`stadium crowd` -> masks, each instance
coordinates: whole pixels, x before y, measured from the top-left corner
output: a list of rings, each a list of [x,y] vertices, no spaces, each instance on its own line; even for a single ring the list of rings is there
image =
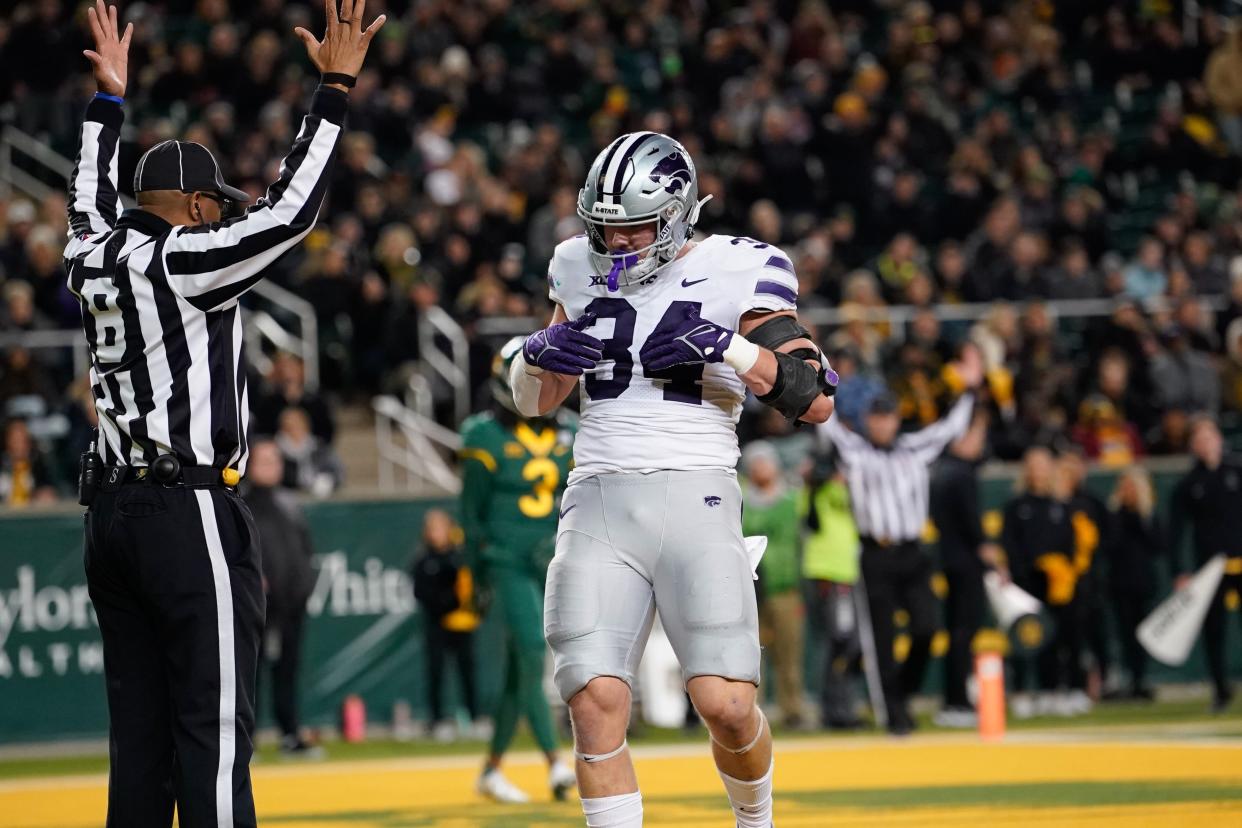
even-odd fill
[[[291,460],[289,483],[324,493],[340,483],[340,464],[331,454],[335,404],[403,385],[419,352],[419,315],[434,304],[451,311],[471,337],[473,378],[481,389],[496,340],[476,333],[482,319],[546,315],[544,269],[555,243],[581,231],[573,203],[588,160],[619,132],[640,128],[666,131],[683,141],[699,164],[706,233],[743,234],[785,247],[797,265],[804,315],[838,309],[841,321],[817,330],[847,384],[890,384],[909,426],[934,421],[957,388],[948,357],[966,337],[981,346],[988,366],[992,456],[1016,460],[1032,443],[1071,440],[1104,464],[1185,450],[1187,420],[1197,410],[1236,418],[1242,410],[1242,196],[1236,185],[1242,141],[1242,33],[1208,2],[1190,19],[1179,2],[912,0],[709,3],[476,0],[372,0],[390,19],[351,99],[351,128],[321,224],[304,246],[271,268],[270,278],[311,302],[319,319],[323,388],[309,394],[297,359],[279,355],[252,387],[256,429],[273,435]],[[127,122],[119,163],[123,191],[141,151],[174,134],[202,142],[222,160],[226,177],[259,196],[296,124],[307,78],[292,27],[317,20],[318,7],[272,0],[151,0],[122,8],[135,25]],[[68,491],[79,446],[90,427],[89,390],[64,351],[24,348],[9,337],[0,358],[0,416],[9,421],[0,453],[0,498],[11,505]],[[90,93],[82,9],[67,0],[24,0],[0,18],[0,119],[72,155],[82,106]],[[65,231],[63,196],[33,202],[15,194],[0,199],[0,331],[76,329],[79,311],[65,289],[60,253]],[[936,309],[962,303],[990,303],[982,318],[941,322]],[[1082,317],[1051,301],[1113,299]],[[756,414],[745,432],[770,436],[780,426]],[[909,322],[893,322],[885,308],[911,306]],[[841,393],[843,415],[867,394]]]

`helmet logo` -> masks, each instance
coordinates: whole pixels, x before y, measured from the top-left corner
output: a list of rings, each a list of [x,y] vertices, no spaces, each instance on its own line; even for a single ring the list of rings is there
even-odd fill
[[[649,190],[645,189],[641,193],[651,199],[660,189],[672,195],[685,194],[693,180],[689,164],[683,153],[674,151],[658,162],[652,169],[648,177],[656,185]]]
[[[619,205],[611,205],[599,202],[596,202],[592,209],[592,213],[598,215],[620,217],[626,217],[625,209]]]

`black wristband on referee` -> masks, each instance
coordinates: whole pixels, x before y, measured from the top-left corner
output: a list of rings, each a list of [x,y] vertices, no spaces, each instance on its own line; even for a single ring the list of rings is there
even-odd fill
[[[326,84],[339,84],[352,89],[356,84],[357,77],[342,73],[330,72],[332,73],[323,73],[321,77],[321,83]]]

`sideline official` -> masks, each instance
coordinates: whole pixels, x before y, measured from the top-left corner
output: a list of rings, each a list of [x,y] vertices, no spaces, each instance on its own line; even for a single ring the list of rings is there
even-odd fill
[[[81,500],[87,506],[84,565],[103,640],[110,723],[109,828],[168,828],[176,801],[181,828],[255,826],[256,819],[248,767],[252,752],[256,666],[264,616],[257,533],[250,511],[234,489],[246,464],[247,401],[239,297],[262,278],[263,270],[312,230],[326,191],[347,108],[347,95],[383,15],[364,31],[360,23],[366,0],[343,0],[339,21],[333,0],[326,0],[327,32],[322,43],[301,28],[295,31],[324,77],[278,179],[245,215],[221,221],[229,203],[247,201],[245,194],[224,184],[216,161],[202,145],[170,140],[151,148],[138,162],[134,183],[139,207],[118,216],[117,157],[132,24],[120,33],[116,8],[99,1],[87,11],[96,49],[88,52],[99,91],[87,109],[68,204],[70,239],[65,249],[69,288],[81,303],[99,425],[97,444],[82,457]]]
[[[1181,564],[1182,574],[1177,579],[1177,587],[1185,586],[1192,572],[1217,554],[1227,555],[1225,573],[1210,606],[1203,625],[1204,647],[1213,687],[1212,712],[1221,714],[1231,705],[1234,693],[1228,674],[1227,652],[1225,636],[1227,619],[1226,596],[1230,590],[1242,590],[1242,488],[1242,456],[1228,452],[1218,425],[1205,414],[1193,420],[1190,430],[1190,447],[1196,463],[1174,489],[1170,511],[1170,539],[1174,562]],[[1180,553],[1188,527],[1191,531],[1193,558],[1187,561]]]
[[[921,685],[928,660],[932,637],[938,626],[936,602],[930,584],[933,565],[918,543],[929,515],[929,467],[951,441],[963,435],[970,423],[974,402],[974,393],[963,394],[943,419],[918,431],[900,435],[896,401],[889,392],[882,392],[868,407],[862,434],[849,430],[835,416],[820,426],[821,434],[837,448],[843,465],[862,548],[860,566],[871,622],[877,668],[884,697],[887,729],[895,735],[906,735],[916,727],[908,709],[908,699]],[[965,348],[956,368],[967,389],[978,388],[984,372],[978,351],[973,346]],[[900,608],[909,613],[910,646],[905,661],[899,666],[892,650],[895,634],[894,613]]]

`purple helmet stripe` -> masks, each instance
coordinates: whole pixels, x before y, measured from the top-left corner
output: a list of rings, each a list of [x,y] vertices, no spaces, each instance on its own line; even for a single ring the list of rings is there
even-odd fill
[[[597,189],[597,198],[603,198],[604,194],[605,174],[615,153],[624,141],[627,136],[623,135],[616,139],[608,149],[608,153],[603,163],[600,168],[596,185]]]
[[[765,263],[764,267],[770,267],[782,270],[795,275],[795,270],[792,264],[786,259],[779,256],[771,256]]]
[[[624,177],[626,166],[640,146],[655,136],[655,133],[648,132],[643,134],[631,144],[619,160],[613,182],[613,197],[615,203],[619,203],[624,182]]]
[[[764,280],[758,282],[754,294],[769,294],[783,299],[791,303],[796,302],[797,296],[797,292],[783,284],[775,281]]]

